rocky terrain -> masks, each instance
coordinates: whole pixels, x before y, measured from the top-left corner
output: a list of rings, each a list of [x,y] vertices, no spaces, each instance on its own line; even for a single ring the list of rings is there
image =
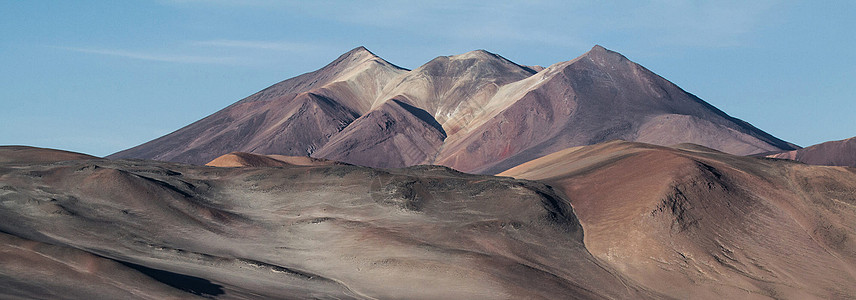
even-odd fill
[[[0,290],[1,298],[232,299],[281,298],[366,299],[532,299],[724,299],[852,299],[856,291],[856,168],[807,165],[779,159],[734,156],[690,143],[669,147],[619,141],[569,148],[520,165],[496,176],[464,174],[438,165],[383,170],[296,157],[282,157],[235,153],[218,158],[224,167],[138,160],[111,160],[55,150],[23,147],[0,147]]]

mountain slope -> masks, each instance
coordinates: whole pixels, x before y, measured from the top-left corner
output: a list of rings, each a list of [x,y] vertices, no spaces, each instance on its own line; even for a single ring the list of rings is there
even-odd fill
[[[377,56],[364,47],[360,46],[342,55],[332,62],[321,69],[283,81],[245,98],[237,103],[242,103],[259,101],[286,100],[302,93],[311,92],[336,100],[351,110],[362,114],[368,110],[388,81],[407,72],[407,70],[394,65]]]
[[[843,166],[856,167],[856,137],[846,139],[837,141],[830,141],[796,150],[789,151],[775,154],[767,155],[767,157],[794,160],[814,165]]]
[[[639,288],[611,269],[598,263],[585,249],[581,228],[570,206],[549,187],[534,182],[459,173],[444,167],[426,166],[394,170],[380,170],[343,165],[260,168],[220,168],[140,160],[85,160],[28,164],[5,158],[1,150],[0,183],[0,280],[0,298],[96,298],[151,299],[204,297],[222,299],[281,298],[362,299],[550,299],[659,298]]]
[[[316,157],[379,168],[398,168],[428,163],[435,157],[446,138],[446,134],[440,124],[427,112],[396,99],[386,102],[378,108],[360,117],[335,136],[323,147],[312,155]]]
[[[359,116],[356,113],[323,96],[310,93],[305,93],[287,102],[279,101],[261,101],[241,103],[229,107],[168,135],[136,147],[108,156],[112,159],[121,158],[139,158],[182,162],[196,164],[204,164],[221,155],[235,151],[307,156],[325,144],[330,136],[338,132]]]
[[[856,292],[856,232],[852,225],[856,220],[856,169],[810,166],[779,160],[734,156],[695,145],[680,145],[674,148],[618,141],[598,145],[569,148],[517,166],[499,175],[542,181],[561,190],[570,200],[585,232],[585,245],[594,256],[651,290],[676,298],[736,299],[767,298],[820,299],[851,298]]]
[[[447,144],[436,162],[464,171],[491,174],[500,172],[515,165],[568,147],[594,144],[613,139],[621,139],[667,145],[688,142],[702,145],[735,154],[743,155],[780,149],[795,149],[791,145],[721,111],[617,53],[595,46],[591,51],[573,60],[553,65],[531,77],[506,86],[497,95],[513,99],[507,107],[496,109],[496,114],[475,127],[461,140]]]
[[[475,50],[464,54],[438,57],[398,78],[389,82],[378,100],[377,106],[390,99],[398,99],[428,112],[442,125],[447,134],[451,136],[463,129],[469,128],[471,121],[480,117],[497,91],[501,86],[527,78],[536,73],[532,69],[518,65],[498,55],[482,50]]]

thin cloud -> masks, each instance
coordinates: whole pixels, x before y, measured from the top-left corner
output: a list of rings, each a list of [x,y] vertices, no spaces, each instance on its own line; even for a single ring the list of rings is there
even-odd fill
[[[243,6],[256,7],[277,5],[279,1],[267,0],[161,0],[156,1],[163,4],[174,5],[208,5],[231,6]]]
[[[194,64],[214,64],[231,65],[236,64],[240,61],[234,57],[203,56],[191,55],[183,55],[156,53],[116,49],[94,48],[66,47],[55,47],[55,48],[82,53],[103,55],[150,61],[177,63]]]
[[[602,2],[541,0],[535,6],[529,1],[502,1],[489,3],[478,1],[404,1],[379,0],[360,2],[327,2],[307,1],[291,3],[293,9],[340,22],[393,30],[397,32],[409,31],[413,34],[426,36],[449,37],[464,41],[518,42],[576,48],[580,45],[588,45],[605,37],[614,37],[632,33],[632,37],[647,41],[652,41],[661,46],[722,47],[734,47],[743,45],[752,39],[753,34],[770,22],[767,15],[776,5],[778,0],[700,2],[688,0],[667,0]]]
[[[223,47],[226,48],[240,48],[262,50],[284,51],[295,52],[315,51],[322,47],[317,46],[317,45],[304,43],[280,41],[268,41],[246,40],[217,39],[219,40],[196,41],[191,44],[198,46]]]

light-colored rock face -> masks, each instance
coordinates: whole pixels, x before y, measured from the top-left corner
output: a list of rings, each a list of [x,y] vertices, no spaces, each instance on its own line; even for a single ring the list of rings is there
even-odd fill
[[[204,119],[154,141],[114,154],[110,158],[145,158],[201,164],[233,151],[318,157],[377,167],[403,166],[427,163],[444,165],[466,172],[495,174],[518,164],[565,148],[619,139],[668,145],[689,142],[739,155],[794,149],[795,147],[719,110],[617,53],[597,46],[582,56],[544,68],[532,68],[518,65],[500,56],[481,50],[453,56],[441,56],[411,71],[398,68],[361,47],[346,53],[324,68],[276,84]],[[404,103],[426,113],[429,117],[390,117],[388,109],[392,100]],[[395,126],[379,126],[380,118]],[[441,130],[430,129],[435,122],[441,126]]]
[[[545,182],[562,191],[571,202],[584,230],[586,247],[594,256],[650,290],[678,299],[766,299],[773,298],[816,299],[847,298],[856,293],[856,230],[851,226],[856,219],[856,196],[851,192],[856,186],[856,172],[852,169],[811,166],[784,161],[734,156],[697,146],[663,147],[644,144],[615,141],[602,144],[567,149],[517,166],[498,175]]]
[[[498,55],[482,50],[478,50],[459,55],[439,57],[389,83],[375,105],[377,107],[389,99],[401,99],[427,111],[441,124],[449,135],[453,135],[459,131],[469,127],[471,122],[482,115],[485,107],[489,105],[495,94],[500,87],[509,83],[521,80],[535,74],[532,70],[518,65]]]

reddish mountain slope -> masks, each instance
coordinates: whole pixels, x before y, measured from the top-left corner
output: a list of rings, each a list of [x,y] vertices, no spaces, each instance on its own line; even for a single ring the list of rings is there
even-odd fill
[[[508,85],[497,95],[514,100],[494,115],[484,119],[482,124],[475,123],[465,138],[447,144],[436,162],[464,171],[490,174],[499,172],[526,161],[572,146],[588,145],[614,139],[620,139],[668,145],[686,142],[698,144],[735,154],[743,155],[779,149],[793,149],[794,146],[776,138],[740,120],[733,118],[698,98],[617,53],[595,46],[591,51],[571,61],[556,64],[529,78]]]
[[[766,157],[794,160],[814,165],[841,166],[845,166],[856,167],[856,137],[846,139],[837,141],[831,141],[811,146],[801,149],[795,150],[769,155]]]
[[[811,166],[778,160],[733,156],[702,147],[684,145],[673,148],[636,143],[615,141],[596,145],[566,149],[512,168],[499,175],[543,181],[560,189],[570,200],[585,232],[585,244],[594,256],[651,290],[676,298],[740,299],[791,298],[796,299],[817,298],[826,299],[849,298],[856,294],[856,230],[852,225],[856,219],[856,169]]]
[[[398,168],[427,163],[436,156],[446,137],[442,127],[425,111],[398,100],[393,99],[354,121],[345,129],[335,136],[323,147],[313,154],[313,156],[372,167],[385,168]]]

